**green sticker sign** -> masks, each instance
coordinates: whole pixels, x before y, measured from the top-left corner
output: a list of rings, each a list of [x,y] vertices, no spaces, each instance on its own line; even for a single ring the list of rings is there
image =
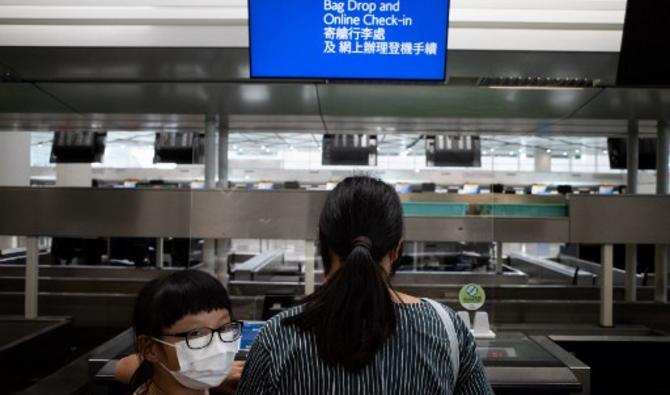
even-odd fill
[[[476,284],[467,284],[460,289],[459,296],[459,301],[462,306],[467,310],[473,311],[478,309],[482,307],[485,302],[485,293],[483,289],[480,285]]]

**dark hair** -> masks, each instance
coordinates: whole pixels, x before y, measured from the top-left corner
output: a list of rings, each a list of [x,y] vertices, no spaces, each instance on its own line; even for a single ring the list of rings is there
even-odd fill
[[[389,279],[380,264],[383,258],[401,243],[403,228],[403,217],[399,197],[392,187],[378,179],[358,176],[344,179],[328,196],[319,220],[319,246],[326,273],[330,273],[330,279],[305,300],[304,310],[295,316],[286,318],[283,322],[314,333],[320,357],[328,363],[341,365],[351,371],[357,371],[369,364],[384,341],[396,331],[396,316]],[[339,257],[342,265],[337,272],[331,273],[332,266],[331,253]]]
[[[207,273],[197,270],[182,270],[174,273],[153,279],[144,286],[138,295],[134,308],[132,325],[136,339],[141,335],[160,338],[165,329],[173,325],[186,315],[225,309],[232,315],[231,304],[227,291],[217,279]],[[130,381],[131,394],[141,386],[153,378],[153,365],[144,359]],[[140,352],[136,341],[136,350]]]

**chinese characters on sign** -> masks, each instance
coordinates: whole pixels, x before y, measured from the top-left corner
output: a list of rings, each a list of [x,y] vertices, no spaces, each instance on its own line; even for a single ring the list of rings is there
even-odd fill
[[[400,1],[385,3],[365,2],[354,0],[348,0],[344,2],[338,2],[331,0],[324,0],[323,31],[324,44],[323,49],[323,54],[338,54],[343,55],[356,54],[369,55],[438,56],[438,43],[433,41],[395,41],[388,39],[401,29],[413,26],[413,19],[403,14],[398,14],[400,10]],[[363,16],[351,16],[346,13],[349,12],[365,12]],[[379,13],[391,13],[390,15],[379,16]]]

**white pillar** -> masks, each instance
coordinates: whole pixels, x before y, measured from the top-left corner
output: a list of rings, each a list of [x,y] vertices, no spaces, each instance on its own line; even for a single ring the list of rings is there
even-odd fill
[[[28,187],[30,184],[30,154],[31,132],[0,132],[0,186]],[[18,238],[13,236],[4,237],[0,236],[0,250],[20,247]],[[0,218],[2,215],[2,209],[0,206]]]
[[[228,154],[229,142],[229,132],[226,125],[221,124],[219,133],[218,154],[218,180],[217,185],[220,189],[224,189],[228,188],[228,182],[229,178],[228,174],[229,170]]]
[[[217,156],[217,144],[216,140],[218,136],[219,128],[219,120],[217,116],[207,116],[205,124],[205,189],[216,189]],[[205,270],[212,274],[216,274],[216,243],[215,239],[205,239],[203,247],[203,258]]]
[[[627,194],[637,194],[638,184],[639,156],[639,126],[637,120],[630,120],[628,126],[627,157]],[[635,302],[637,293],[637,249],[635,244],[626,244],[626,277],[625,281],[626,299],[627,302]]]
[[[229,167],[228,156],[228,141],[229,134],[228,127],[224,120],[219,123],[218,156],[218,177],[217,186],[220,190],[228,188],[228,171]],[[228,265],[228,258],[232,250],[232,244],[230,239],[216,239],[216,254],[215,267],[216,275],[223,285],[227,287],[229,282]]]
[[[613,327],[613,245],[603,245],[601,252],[600,294],[600,325],[604,327]]]
[[[535,147],[534,164],[535,162],[534,171],[537,173],[547,173],[551,172],[551,154],[547,152],[545,148]]]

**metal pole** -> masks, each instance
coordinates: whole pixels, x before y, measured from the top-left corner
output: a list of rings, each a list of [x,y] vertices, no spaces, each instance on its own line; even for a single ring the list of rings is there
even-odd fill
[[[501,275],[503,274],[503,243],[501,242],[496,242],[496,274]]]
[[[664,245],[655,245],[655,287],[654,300],[658,303],[667,303],[668,273],[668,259],[669,255],[668,250],[668,246]]]
[[[625,249],[625,270],[626,274],[625,281],[625,298],[627,302],[636,302],[637,298],[637,246],[634,244],[626,244]]]
[[[214,189],[216,185],[217,157],[217,139],[219,131],[219,121],[218,116],[207,116],[205,126],[205,187],[208,189]]]
[[[670,124],[666,121],[658,121],[658,134],[657,167],[657,194],[665,195],[670,194],[669,181],[669,168],[670,146]]]
[[[219,130],[219,120],[218,116],[207,116],[205,124],[205,185],[206,189],[213,189],[216,187],[217,153],[217,144],[216,140]],[[203,257],[205,270],[210,273],[215,274],[216,247],[214,239],[205,239],[203,246]]]
[[[601,258],[600,289],[600,325],[604,327],[613,327],[613,245],[602,245]]]
[[[666,121],[658,121],[657,164],[657,194],[662,195],[670,194],[669,173],[670,141],[670,124]],[[655,264],[655,301],[661,303],[667,303],[668,273],[668,245],[656,245]]]
[[[39,258],[38,237],[26,237],[26,264],[25,287],[25,299],[24,310],[26,319],[35,319],[38,315],[38,293],[39,279],[38,275],[39,265]]]
[[[231,250],[231,239],[217,239],[216,242],[216,276],[226,288],[229,282],[228,263],[228,258],[230,254]]]
[[[228,174],[229,168],[228,159],[229,137],[229,132],[226,125],[221,124],[219,132],[218,161],[218,187],[222,189],[228,188],[228,181],[229,179]]]
[[[627,164],[627,194],[637,194],[638,186],[639,154],[639,125],[637,120],[630,120],[628,124]],[[626,273],[625,286],[626,302],[635,302],[637,298],[637,246],[634,244],[626,244],[626,258],[625,265]]]
[[[157,238],[156,241],[156,267],[161,270],[164,266],[164,239],[162,238]]]
[[[639,128],[637,120],[631,120],[628,124],[627,160],[627,194],[637,194],[638,186],[639,155]]]
[[[228,157],[229,133],[227,123],[222,120],[219,124],[218,159],[218,178],[217,187],[220,189],[228,189],[228,168],[229,170]],[[218,278],[224,286],[228,287],[229,278],[228,269],[228,258],[232,248],[230,239],[217,239],[216,244],[216,257],[215,270]]]

